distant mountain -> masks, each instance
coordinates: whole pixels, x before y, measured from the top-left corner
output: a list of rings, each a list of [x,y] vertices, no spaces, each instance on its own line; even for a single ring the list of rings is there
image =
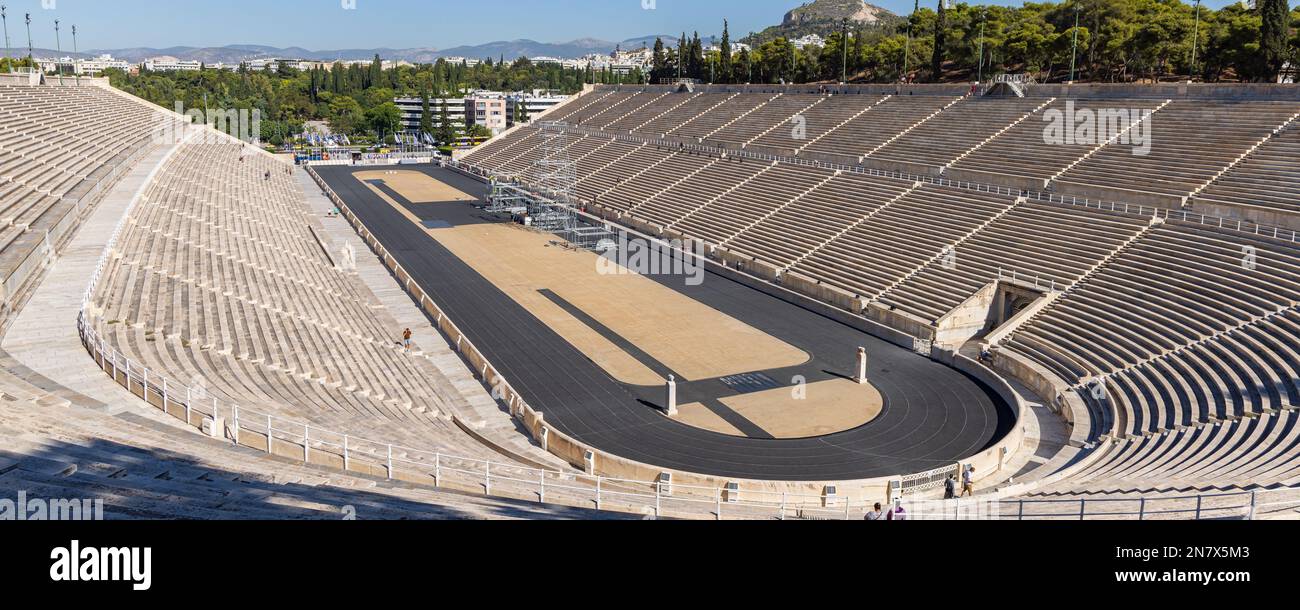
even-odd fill
[[[837,24],[846,18],[861,24],[874,24],[894,14],[887,10],[868,3],[863,0],[816,0],[789,11],[782,22],[784,27],[796,27],[801,25],[830,22]]]
[[[509,60],[525,57],[545,56],[563,58],[575,58],[594,53],[607,54],[618,48],[629,50],[652,46],[657,36],[645,36],[618,42],[614,42],[588,38],[558,43],[544,43],[531,40],[499,41],[478,45],[462,46],[441,50],[433,48],[413,48],[401,49],[383,48],[330,50],[314,51],[297,47],[284,48],[245,44],[216,47],[195,47],[181,46],[165,48],[153,48],[147,47],[87,50],[77,54],[80,58],[108,54],[120,60],[136,63],[158,57],[172,57],[186,61],[199,61],[209,64],[231,64],[260,59],[285,58],[324,61],[351,61],[372,59],[376,54],[386,60],[408,61],[415,63],[432,63],[440,57],[464,57],[480,59],[504,57]],[[35,56],[43,58],[74,55],[68,51],[60,53],[51,49],[35,49]],[[676,36],[660,35],[667,42],[676,40]],[[14,56],[25,54],[26,49],[14,49]]]
[[[344,60],[368,60],[378,54],[385,59],[393,59],[417,62],[429,62],[436,58],[437,50],[430,48],[404,49],[358,49],[313,51],[297,47],[281,48],[257,45],[231,45],[220,47],[192,47],[101,49],[87,51],[81,55],[111,54],[116,58],[135,63],[156,57],[174,57],[181,60],[202,62],[210,64],[220,63],[231,64],[260,59],[285,58],[323,61]]]
[[[543,43],[526,39],[510,41],[500,41],[477,45],[453,47],[439,51],[438,55],[444,57],[489,58],[497,59],[503,57],[508,60],[516,59],[520,57],[537,57],[576,58],[591,54],[608,54],[616,49],[631,50],[653,46],[655,38],[664,38],[666,45],[668,40],[676,40],[677,36],[659,35],[651,35],[615,42],[589,38],[560,43]]]
[[[54,49],[46,49],[37,47],[33,49],[33,55],[38,58],[70,57],[75,55],[71,52],[66,50],[61,53]],[[10,56],[16,58],[26,57],[28,51],[25,46],[20,48],[14,47],[10,49]],[[78,57],[84,57],[88,54],[83,52],[79,54],[74,54]],[[0,55],[4,52],[0,47]]]
[[[754,36],[757,42],[767,41],[778,37],[797,38],[812,34],[816,34],[824,37],[840,30],[844,19],[850,20],[852,29],[877,30],[891,27],[902,21],[902,18],[885,9],[861,0],[816,0],[804,4],[786,13],[781,25],[770,27]]]

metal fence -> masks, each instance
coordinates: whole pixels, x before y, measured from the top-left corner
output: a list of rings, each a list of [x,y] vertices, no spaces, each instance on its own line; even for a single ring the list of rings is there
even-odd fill
[[[953,180],[939,176],[914,174],[900,170],[887,170],[763,152],[727,149],[701,144],[693,144],[630,134],[610,134],[600,129],[559,123],[544,124],[572,132],[640,144],[650,145],[675,151],[721,157],[740,158],[802,166],[901,180],[926,183],[965,190],[1024,198],[1035,201],[1074,206],[1149,218],[1157,216],[1169,220],[1175,220],[1293,242],[1300,241],[1300,232],[1283,227],[1160,207],[1066,195],[979,182]]]
[[[498,497],[656,517],[734,519],[777,519],[794,518],[851,519],[866,514],[864,504],[832,496],[759,491],[613,478],[570,471],[549,470],[378,441],[222,401],[207,395],[207,390],[179,383],[121,353],[96,332],[85,312],[78,325],[83,344],[98,366],[119,385],[151,405],[197,429],[233,444],[312,465],[435,488],[474,492]]]
[[[1001,500],[1002,518],[1016,520],[1250,520],[1269,518],[1300,519],[1300,488],[1165,496],[1156,495],[1115,498],[1081,496],[1076,498]]]
[[[123,388],[166,413],[216,438],[309,464],[440,489],[445,488],[537,502],[658,517],[748,519],[851,520],[864,518],[870,509],[869,503],[824,494],[816,495],[720,487],[674,484],[671,480],[637,481],[567,471],[542,469],[383,442],[324,428],[241,405],[225,404],[202,388],[192,388],[134,361],[108,343],[94,327],[94,293],[136,204],[134,200],[118,222],[87,288],[77,325],[83,344],[98,366]],[[906,497],[901,504],[916,518],[947,518],[950,506],[953,518],[1010,518],[1023,519],[1168,517],[1195,519],[1235,514],[1240,518],[1244,506],[1222,506],[1218,498],[1248,495],[1244,494],[1196,495],[1194,508],[1155,506],[1175,499],[1137,500],[1138,510],[1099,511],[1108,502],[1134,502],[1130,500],[1019,500],[965,501],[939,503]],[[908,491],[917,492],[937,486],[956,466],[903,477]],[[1259,509],[1300,505],[1300,500],[1277,500],[1261,504],[1263,493],[1249,492],[1246,516],[1253,519]],[[971,512],[970,506],[992,506],[996,509]],[[158,164],[161,169],[173,152]]]

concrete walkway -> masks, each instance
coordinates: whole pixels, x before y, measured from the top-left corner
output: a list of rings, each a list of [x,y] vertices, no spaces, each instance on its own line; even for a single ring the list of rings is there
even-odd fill
[[[1024,441],[1020,451],[1004,466],[1002,473],[994,477],[998,485],[1037,480],[1049,475],[1068,464],[1079,450],[1068,446],[1070,435],[1069,430],[1061,416],[1051,411],[1050,407],[1029,388],[1013,378],[1004,376],[1011,386],[1024,400],[1028,411],[1022,421],[1025,431]]]
[[[129,205],[143,190],[172,147],[163,145],[146,156],[115,185],[81,226],[74,238],[60,254],[3,338],[3,349],[19,363],[57,386],[34,380],[29,381],[76,404],[115,414],[130,412],[152,418],[166,419],[163,415],[112,381],[96,365],[81,343],[77,323],[85,292],[108,242]]]
[[[356,254],[356,277],[378,300],[371,305],[381,320],[392,319],[393,340],[398,341],[403,330],[409,328],[413,331],[413,352],[427,359],[442,377],[437,384],[448,389],[446,393],[456,409],[467,419],[473,422],[478,433],[522,456],[556,469],[573,470],[566,462],[541,449],[494,399],[470,371],[459,355],[455,353],[429,319],[345,219],[326,217],[334,206],[307,172],[300,169],[295,174],[312,212],[316,214],[324,230],[319,236],[332,260],[341,261],[344,246],[350,243]]]

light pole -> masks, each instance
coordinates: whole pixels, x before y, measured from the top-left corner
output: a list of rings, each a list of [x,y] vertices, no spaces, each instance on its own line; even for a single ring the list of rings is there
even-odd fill
[[[982,83],[982,76],[984,64],[984,44],[985,26],[987,17],[987,13],[986,9],[982,8],[981,13],[981,18],[979,40],[979,53],[977,82]]]
[[[57,18],[54,22],[54,27],[56,34],[56,55],[61,56],[60,22]],[[58,71],[59,82],[62,84],[62,66],[61,57],[56,57],[56,67]]]
[[[28,45],[28,52],[29,50],[28,58],[33,60],[34,54],[33,45],[31,35],[31,17],[29,12],[25,16]]]
[[[1195,7],[1195,18],[1194,37],[1190,67],[1190,80],[1195,78],[1196,70],[1197,49],[1199,41],[1199,13],[1201,5],[1201,0],[1197,0]]]
[[[78,68],[78,63],[79,61],[77,57],[78,52],[77,39],[77,28],[74,24],[71,29],[73,38],[74,50],[73,60],[74,74],[77,83],[79,84],[79,80],[80,72]]]
[[[1070,78],[1071,83],[1075,82],[1076,70],[1077,50],[1078,32],[1081,9],[1081,5],[1076,2],[1074,7],[1075,11],[1075,24],[1073,34],[1072,52]]]
[[[10,39],[7,27],[7,6],[3,5],[0,5],[0,22],[3,22],[3,29],[5,41],[5,59],[12,61],[10,47]],[[12,62],[10,66],[12,70]]]

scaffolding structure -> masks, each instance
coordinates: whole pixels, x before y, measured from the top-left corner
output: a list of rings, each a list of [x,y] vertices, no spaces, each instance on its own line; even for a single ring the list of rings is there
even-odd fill
[[[516,183],[503,181],[493,178],[491,182],[489,194],[485,211],[496,213],[509,213],[513,215],[519,215],[527,213],[529,208],[530,194]]]
[[[542,141],[539,147],[541,154],[533,166],[517,179],[505,181],[493,179],[486,211],[511,214],[522,219],[528,226],[558,235],[576,247],[589,250],[607,251],[615,246],[617,234],[605,224],[589,224],[580,218],[576,193],[577,174],[576,163],[570,158],[569,151],[573,138],[564,123],[544,122],[539,124]]]
[[[537,192],[538,196],[529,212],[531,225],[539,229],[559,234],[571,233],[578,228],[577,212],[574,207],[577,178],[576,164],[569,155],[568,147],[573,143],[564,123],[544,122],[540,124],[541,143],[539,147],[541,155],[526,176],[526,180]]]

